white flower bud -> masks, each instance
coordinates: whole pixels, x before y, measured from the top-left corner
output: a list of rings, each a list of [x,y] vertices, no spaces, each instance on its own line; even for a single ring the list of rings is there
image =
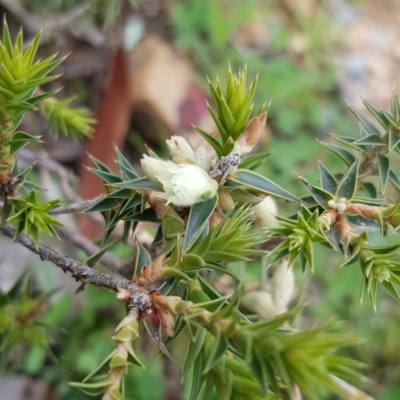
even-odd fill
[[[156,183],[161,184],[161,182],[155,177],[165,168],[164,165],[165,161],[164,161],[160,159],[154,158],[147,155],[143,155],[143,159],[141,159],[141,164],[143,171],[147,177],[151,180]]]
[[[269,287],[272,298],[274,304],[281,313],[287,311],[287,307],[294,294],[295,282],[294,274],[292,268],[288,268],[288,260],[283,258],[275,269],[272,276],[269,281]]]
[[[335,201],[331,199],[332,200],[327,201],[329,202],[327,203],[329,208],[334,209],[336,205],[336,202]]]
[[[257,314],[261,319],[266,320],[270,319],[276,316],[278,313],[271,296],[271,294],[266,291],[254,291],[243,294],[241,301],[241,304],[245,309],[251,313]]]
[[[233,209],[235,204],[229,192],[223,191],[222,190],[219,194],[218,205],[224,210],[228,210]]]
[[[196,160],[195,164],[202,168],[203,169],[208,172],[210,169],[213,162],[216,158],[216,154],[214,149],[210,146],[206,146],[200,145],[195,151]]]
[[[179,136],[172,136],[170,140],[166,140],[166,143],[173,162],[177,164],[182,164],[180,163],[189,164],[194,164],[196,159],[194,150],[191,146],[183,137]]]
[[[196,203],[206,200],[215,196],[218,190],[218,183],[209,176],[206,171],[196,165],[186,164],[175,164],[170,161],[162,161],[162,170],[156,174],[156,179],[163,185],[164,193],[159,196],[167,200],[167,204],[172,203],[178,206],[190,206]]]
[[[262,200],[259,204],[254,207],[254,217],[259,220],[262,227],[267,228],[272,228],[278,226],[278,222],[275,216],[278,211],[277,206],[274,199],[270,195]]]
[[[341,213],[344,213],[342,212],[346,211],[347,206],[346,205],[344,202],[339,202],[336,207],[336,210]]]
[[[234,151],[237,151],[241,155],[251,152],[253,148],[257,143],[261,135],[264,130],[267,117],[267,113],[265,112],[260,115],[252,119],[248,124],[244,132],[240,135],[235,143],[234,147]]]

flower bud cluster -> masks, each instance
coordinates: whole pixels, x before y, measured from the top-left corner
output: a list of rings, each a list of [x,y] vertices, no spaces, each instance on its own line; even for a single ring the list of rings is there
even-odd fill
[[[237,151],[241,155],[245,154],[250,153],[260,138],[263,131],[265,127],[267,117],[267,113],[263,111],[263,113],[253,118],[248,124],[244,132],[240,134],[234,146],[233,151]]]
[[[156,261],[147,265],[143,266],[140,271],[140,275],[133,280],[138,285],[143,287],[147,285],[152,282],[153,282],[162,277],[163,269],[166,257],[165,252],[158,257]]]
[[[344,213],[345,212],[347,208],[346,201],[347,201],[346,198],[339,198],[337,202],[334,200],[329,200],[328,203],[328,207],[335,210],[340,214]]]
[[[169,140],[167,140],[167,146],[173,161],[160,160],[161,159],[144,155],[141,161],[142,168],[146,176],[154,182],[163,187],[163,193],[158,195],[159,198],[166,200],[166,205],[171,204],[184,207],[189,206],[216,196],[218,188],[217,182],[211,178],[208,174],[211,164],[215,158],[215,152],[211,147],[201,146],[195,151],[184,138],[178,136],[174,136]],[[158,207],[158,216],[164,215],[163,207]],[[156,204],[154,197],[148,196],[151,201]]]
[[[391,254],[387,255],[378,255],[371,251],[362,251],[360,256],[365,268],[364,272],[367,279],[378,279],[381,283],[384,281],[390,281],[391,276],[390,269],[392,262],[390,259],[392,256]]]
[[[150,294],[152,299],[153,309],[155,318],[158,318],[162,330],[167,336],[171,336],[174,334],[175,324],[175,320],[171,313],[167,308],[171,306],[170,302],[174,300],[168,298],[171,296],[163,296],[158,292],[154,292]]]
[[[293,228],[293,233],[288,236],[289,244],[289,251],[297,250],[301,250],[306,244],[309,239],[309,237],[308,233],[304,230],[295,228],[294,230]]]
[[[254,208],[254,216],[255,218],[263,228],[273,228],[278,226],[279,224],[275,216],[278,211],[277,206],[275,200],[271,196],[267,196],[258,204]]]
[[[216,196],[218,188],[218,183],[209,176],[206,171],[197,165],[189,164],[176,164],[171,161],[165,161],[144,155],[141,161],[143,170],[147,177],[162,186],[164,191],[159,197],[167,200],[167,204],[173,204],[177,206],[189,206]]]

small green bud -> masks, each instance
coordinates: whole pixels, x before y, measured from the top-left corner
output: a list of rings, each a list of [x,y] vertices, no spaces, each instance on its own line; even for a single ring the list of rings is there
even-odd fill
[[[380,260],[374,267],[374,268],[373,272],[375,277],[381,282],[386,281],[390,281],[390,277],[391,277],[388,267],[391,263],[385,260]]]

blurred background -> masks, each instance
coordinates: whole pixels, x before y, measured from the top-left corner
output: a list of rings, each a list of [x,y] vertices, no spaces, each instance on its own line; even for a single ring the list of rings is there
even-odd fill
[[[27,41],[44,26],[40,55],[45,57],[57,52],[68,57],[58,70],[62,77],[48,85],[52,89],[62,88],[62,97],[74,96],[73,105],[88,107],[97,119],[92,138],[84,142],[51,135],[44,120],[35,114],[25,120],[22,130],[44,137],[45,145],[39,159],[56,161],[68,171],[68,183],[85,199],[102,193],[104,187],[81,165],[90,166],[87,151],[113,169],[114,143],[136,166],[147,145],[163,155],[165,139],[174,134],[183,135],[196,144],[191,123],[210,133],[216,130],[207,110],[207,77],[224,81],[229,62],[234,71],[247,65],[249,78],[259,75],[255,109],[271,100],[266,131],[261,146],[275,153],[259,171],[295,194],[306,194],[296,178],[295,172],[312,181],[317,179],[317,158],[334,171],[343,168],[342,161],[319,144],[318,140],[329,141],[329,133],[357,137],[358,128],[345,103],[364,113],[360,96],[378,107],[389,109],[393,87],[400,79],[400,3],[396,0],[189,0],[0,0],[0,14],[5,14],[14,38],[21,26]],[[76,294],[77,284],[53,268],[35,260],[21,249],[0,241],[0,291],[16,298],[9,308],[0,304],[0,399],[15,400],[83,400],[89,397],[68,385],[68,381],[82,380],[112,349],[111,333],[125,312],[113,294],[88,287],[84,293]],[[365,372],[370,379],[362,388],[379,400],[400,400],[400,342],[396,334],[400,329],[399,306],[381,292],[377,315],[367,298],[360,306],[361,274],[355,265],[338,270],[340,256],[320,250],[316,256],[318,261],[315,276],[297,276],[298,296],[309,302],[302,315],[302,322],[310,326],[333,319],[343,321],[342,330],[362,338],[367,344],[353,351],[352,355],[369,365]],[[148,370],[132,368],[127,398],[134,400],[185,399],[189,388],[180,388],[177,367],[157,356],[159,350],[144,334],[138,350]],[[42,323],[7,342],[1,327],[1,320],[29,306]],[[51,169],[37,174],[36,179],[47,184],[54,196],[70,198]],[[91,221],[81,219],[79,228],[87,238],[97,239],[102,230]],[[245,279],[248,283],[258,279],[259,265],[249,265]],[[129,250],[121,246],[113,249],[118,256],[129,256]],[[39,156],[31,151],[25,153],[25,162],[36,160]],[[72,248],[63,244],[65,252],[84,258]],[[27,297],[18,296],[21,290],[27,291]]]

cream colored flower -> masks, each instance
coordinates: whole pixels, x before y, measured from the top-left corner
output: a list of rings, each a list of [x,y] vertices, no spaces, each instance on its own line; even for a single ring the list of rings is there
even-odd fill
[[[183,137],[179,136],[172,136],[171,139],[167,140],[166,141],[167,146],[173,162],[177,164],[182,164],[180,163],[189,164],[195,164],[196,158],[194,150],[191,146]]]
[[[261,226],[265,228],[272,228],[278,226],[278,222],[275,216],[278,211],[277,206],[274,199],[270,196],[263,199],[259,204],[254,207],[254,217],[259,221]]]
[[[278,312],[274,303],[272,297],[270,293],[266,291],[253,291],[244,294],[241,300],[241,304],[245,309],[251,313],[255,313],[263,320],[267,320],[272,318],[276,316]]]
[[[269,281],[269,287],[272,298],[274,304],[280,312],[286,312],[288,308],[289,303],[293,297],[294,292],[295,288],[295,279],[293,269],[288,267],[288,260],[285,258],[279,262],[274,271],[272,276]]]
[[[196,160],[195,164],[202,168],[203,169],[207,172],[211,170],[210,169],[214,160],[216,160],[217,156],[215,150],[209,145],[200,145],[195,151]]]
[[[175,164],[171,162],[166,162],[165,168],[161,173],[157,175],[157,179],[163,184],[164,192],[160,197],[167,199],[167,204],[172,203],[178,206],[190,206],[199,202],[204,201],[213,197],[217,194],[218,187],[218,183],[209,176],[206,171],[196,165],[184,164]]]
[[[165,161],[157,159],[145,155],[141,162],[143,170],[148,178],[162,185],[165,192],[158,196],[167,200],[167,204],[171,203],[177,206],[189,206],[216,196],[218,188],[218,183],[210,177],[205,170],[198,166],[190,164],[176,164],[171,161]]]
[[[143,171],[147,177],[151,180],[156,183],[161,184],[161,182],[155,177],[163,170],[165,161],[152,157],[149,156],[144,154],[142,159],[141,160],[141,164]]]
[[[207,172],[209,171],[212,163],[216,156],[215,150],[209,145],[200,145],[195,151],[192,147],[183,137],[179,136],[172,136],[171,139],[167,140],[166,143],[173,162],[177,164],[194,164],[202,168]]]

